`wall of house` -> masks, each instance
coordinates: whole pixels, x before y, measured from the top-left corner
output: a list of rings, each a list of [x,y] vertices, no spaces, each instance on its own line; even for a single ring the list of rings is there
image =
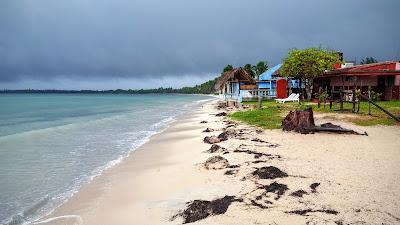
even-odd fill
[[[395,78],[394,86],[395,85],[396,86],[400,86],[400,75],[396,75]],[[400,68],[399,69],[400,71]]]
[[[270,87],[270,82],[268,81],[264,81],[266,82],[259,82],[257,83],[258,87],[258,88],[263,89],[269,89]],[[276,81],[272,81],[271,84],[273,89],[277,88],[276,87]]]
[[[359,76],[358,75],[356,84],[360,86],[360,85],[365,86],[377,86],[377,76]],[[340,77],[335,77],[331,78],[330,83],[331,86],[352,86],[354,85],[354,77],[352,76],[353,77],[344,78],[342,84],[342,78]]]

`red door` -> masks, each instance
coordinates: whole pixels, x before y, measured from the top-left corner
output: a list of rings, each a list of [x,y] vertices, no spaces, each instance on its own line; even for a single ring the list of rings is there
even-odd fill
[[[287,98],[287,81],[284,79],[279,79],[281,80],[277,80],[276,85],[276,98]]]

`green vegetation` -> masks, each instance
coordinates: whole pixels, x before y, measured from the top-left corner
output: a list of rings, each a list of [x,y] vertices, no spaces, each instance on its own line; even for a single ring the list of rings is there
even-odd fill
[[[236,112],[230,115],[231,119],[242,121],[248,123],[248,124],[260,127],[267,129],[277,129],[281,127],[282,120],[283,118],[281,115],[281,110],[277,107],[270,107],[258,110],[253,110]]]
[[[250,64],[246,64],[246,66],[245,64],[243,68],[245,68],[243,69],[250,73],[253,78],[257,77],[256,76],[256,74],[254,70],[252,69],[255,67]]]
[[[230,71],[234,69],[232,65],[228,65],[226,66],[225,66],[224,70],[223,68],[223,73]]]
[[[263,73],[268,70],[268,65],[267,61],[259,61],[254,68],[255,71],[257,76],[261,75]]]
[[[214,78],[216,79],[210,80],[202,84],[194,86],[195,87],[184,87],[180,89],[177,89],[178,93],[191,94],[211,94],[215,92],[214,86],[218,78]]]
[[[288,53],[287,57],[283,60],[283,64],[280,70],[280,74],[285,77],[291,77],[300,79],[303,84],[304,82],[307,95],[307,99],[311,100],[312,89],[312,85],[313,79],[323,74],[325,70],[331,70],[334,64],[340,62],[340,58],[338,53],[334,51],[325,49],[319,48],[310,48],[302,50],[293,49]]]
[[[98,93],[105,94],[149,94],[153,93],[158,94],[172,94],[176,93],[187,94],[211,94],[215,92],[214,88],[217,78],[215,78],[204,83],[193,87],[185,87],[177,89],[171,88],[172,87],[166,88],[147,89],[131,90],[133,89],[125,90],[121,89],[111,90],[103,90],[99,91],[93,90],[36,90],[32,89],[26,90],[0,90],[0,94],[3,93],[35,93],[39,94],[46,93],[52,93],[75,94],[100,94]]]
[[[266,71],[268,70],[268,62],[266,61],[260,61],[254,66],[250,64],[245,64],[243,68],[244,69],[249,72],[252,76],[252,77],[256,79],[260,75]]]
[[[360,113],[356,114],[351,113],[352,103],[344,103],[344,109],[349,110],[342,113],[336,111],[340,109],[340,103],[334,103],[332,109],[329,109],[329,104],[326,104],[325,109],[323,105],[319,108],[318,108],[316,103],[307,102],[300,105],[300,104],[291,102],[283,104],[279,104],[272,100],[267,100],[262,103],[263,108],[259,110],[251,110],[232,113],[230,116],[233,119],[245,122],[249,124],[268,129],[276,129],[281,127],[281,122],[290,110],[303,109],[308,107],[312,107],[315,113],[327,113],[324,117],[328,118],[337,119],[340,115],[340,119],[362,126],[381,125],[395,125],[397,122],[372,105],[371,106],[371,112],[372,116],[368,115],[368,102],[360,102]],[[378,104],[396,115],[400,115],[400,100],[393,100],[391,101],[381,101],[376,103]],[[251,101],[249,102],[244,102],[244,104],[250,105],[254,108],[258,106],[256,101]]]

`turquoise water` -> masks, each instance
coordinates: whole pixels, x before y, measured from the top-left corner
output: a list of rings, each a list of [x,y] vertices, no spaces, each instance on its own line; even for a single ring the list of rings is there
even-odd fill
[[[190,110],[197,104],[211,98],[207,96],[183,95],[119,95],[97,94],[87,95],[81,94],[1,94],[0,100],[0,224],[23,224],[37,219],[64,202],[84,183],[89,181],[106,168],[116,164],[131,151],[145,142],[149,137],[167,126],[177,116]]]

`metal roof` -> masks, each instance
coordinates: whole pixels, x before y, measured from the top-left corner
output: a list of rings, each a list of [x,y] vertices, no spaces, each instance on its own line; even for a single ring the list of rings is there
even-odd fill
[[[271,80],[272,78],[273,73],[277,71],[282,65],[283,64],[277,64],[277,65],[271,68],[270,68],[259,76],[259,80]]]

